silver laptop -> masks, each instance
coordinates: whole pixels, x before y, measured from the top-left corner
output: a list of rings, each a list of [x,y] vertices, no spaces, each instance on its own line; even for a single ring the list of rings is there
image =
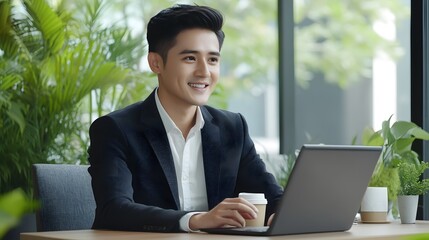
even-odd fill
[[[277,207],[276,214],[270,227],[220,228],[202,229],[202,231],[218,234],[254,235],[265,236],[310,233],[344,231],[350,229],[353,223],[361,202],[381,152],[381,147],[346,145],[304,145],[300,150],[283,195]]]

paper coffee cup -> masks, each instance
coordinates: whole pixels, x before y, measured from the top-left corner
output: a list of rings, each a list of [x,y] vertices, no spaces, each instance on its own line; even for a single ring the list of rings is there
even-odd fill
[[[370,223],[373,222],[375,223],[380,222],[386,222],[387,218],[388,204],[388,195],[386,187],[368,187],[362,200],[360,213],[361,215],[361,221]]]
[[[256,226],[254,227],[264,226],[265,214],[267,201],[264,194],[262,193],[244,193],[244,192],[239,194],[239,197],[245,199],[249,202],[253,204],[258,210],[257,218],[255,219],[246,219],[246,226]]]

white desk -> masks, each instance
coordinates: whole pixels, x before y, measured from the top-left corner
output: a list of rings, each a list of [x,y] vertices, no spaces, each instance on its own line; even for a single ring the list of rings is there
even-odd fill
[[[398,239],[407,240],[412,238],[406,237],[418,234],[426,234],[428,235],[417,239],[429,239],[429,221],[417,221],[417,224],[402,224],[396,222],[385,224],[359,224],[353,225],[351,229],[345,232],[323,233],[279,236],[271,237],[258,237],[240,236],[218,235],[202,233],[161,233],[139,232],[108,231],[100,230],[86,230],[66,231],[48,232],[26,233],[21,233],[21,240],[59,240],[63,239],[72,240],[114,240],[118,239],[125,240],[160,239],[189,240],[195,240],[199,239],[210,240],[220,240],[254,239],[263,240],[274,239],[297,240],[307,239],[328,240],[368,239],[387,240]]]

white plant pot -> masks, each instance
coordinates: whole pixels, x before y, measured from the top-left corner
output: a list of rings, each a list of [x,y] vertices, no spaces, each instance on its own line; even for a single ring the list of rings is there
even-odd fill
[[[417,209],[418,205],[419,196],[417,195],[400,195],[402,196],[398,196],[398,208],[400,216],[401,222],[403,224],[414,224],[416,220]]]

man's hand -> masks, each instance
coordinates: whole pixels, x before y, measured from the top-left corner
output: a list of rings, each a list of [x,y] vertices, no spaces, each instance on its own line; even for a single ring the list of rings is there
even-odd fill
[[[237,227],[245,227],[245,219],[256,219],[258,210],[254,205],[250,203],[246,200],[242,198],[227,198],[220,203],[214,208],[208,212],[197,214],[191,217],[189,222],[189,226],[191,230],[196,230],[204,228],[213,228],[230,226]]]
[[[275,213],[271,214],[267,222],[267,225],[270,226],[272,222],[275,215]]]

